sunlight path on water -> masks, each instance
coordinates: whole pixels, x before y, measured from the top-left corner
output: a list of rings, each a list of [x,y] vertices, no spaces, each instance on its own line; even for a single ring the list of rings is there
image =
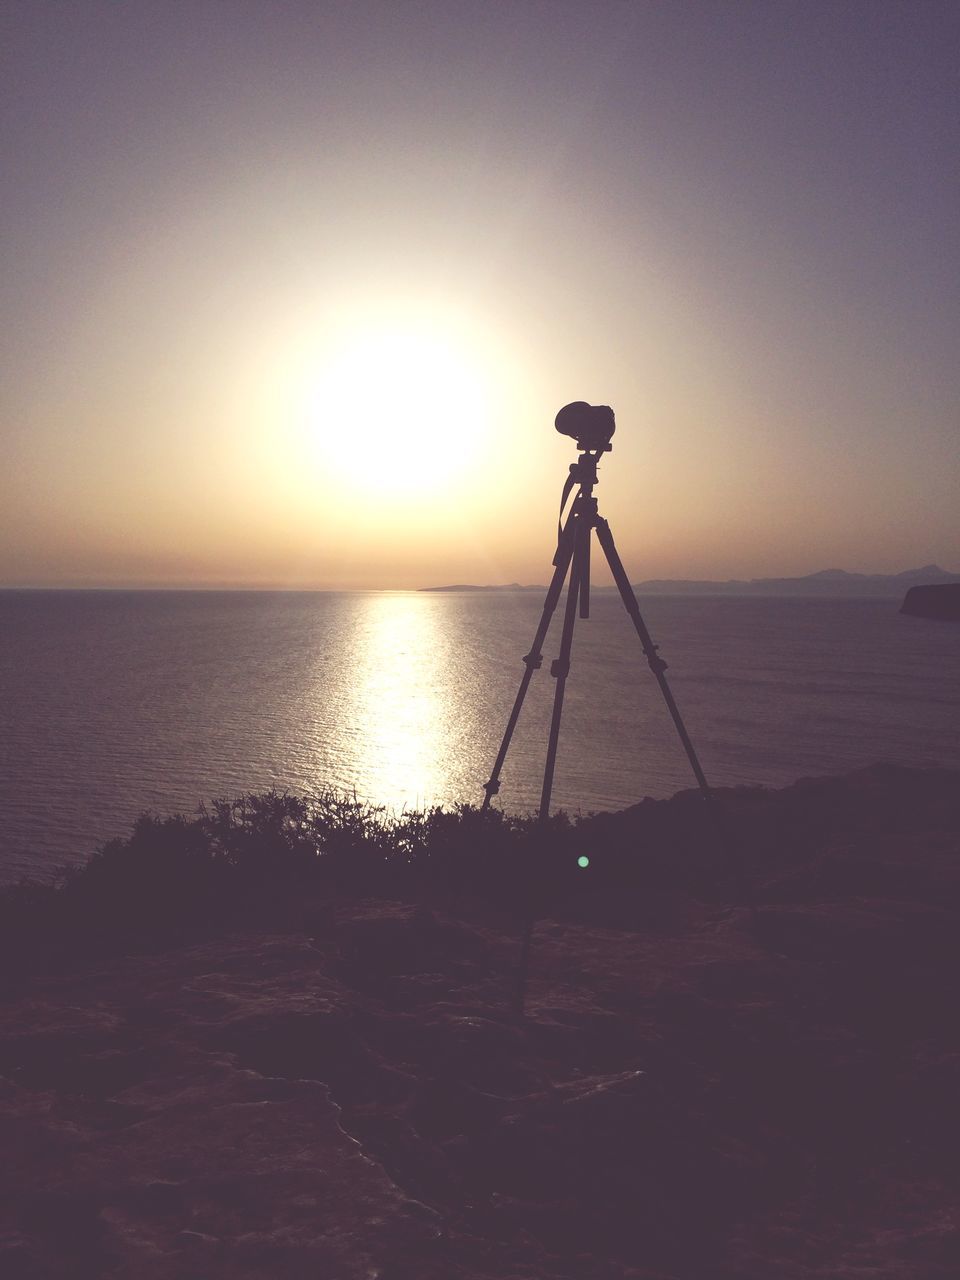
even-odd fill
[[[443,630],[435,625],[436,613],[421,597],[387,593],[369,597],[357,625],[347,721],[363,729],[364,792],[371,797],[390,797],[396,806],[422,807],[447,794],[444,745],[452,738],[452,710],[444,698],[438,671],[446,659]]]

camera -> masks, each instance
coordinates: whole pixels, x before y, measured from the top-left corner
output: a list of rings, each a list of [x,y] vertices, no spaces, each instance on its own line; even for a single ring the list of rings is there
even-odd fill
[[[613,410],[608,406],[592,406],[585,402],[572,402],[563,407],[557,414],[555,420],[556,431],[576,439],[578,449],[585,451],[607,451],[612,448],[610,441],[615,431],[615,419]]]

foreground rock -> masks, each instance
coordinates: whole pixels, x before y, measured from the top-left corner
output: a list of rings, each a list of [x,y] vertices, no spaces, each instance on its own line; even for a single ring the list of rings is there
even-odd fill
[[[625,1278],[952,1280],[960,1271],[957,1215],[960,1059],[954,987],[960,952],[960,868],[957,775],[877,770],[851,778],[731,796],[762,913],[759,937],[747,912],[695,887],[608,885],[601,851],[639,833],[675,858],[688,806],[641,807],[595,828],[598,876],[582,878],[583,894],[544,912],[536,927],[525,1018],[513,1012],[517,920],[478,902],[317,899],[286,932],[247,930],[163,953],[128,957],[23,981],[2,1006],[0,1113],[2,1233],[0,1276],[22,1278],[421,1280]]]

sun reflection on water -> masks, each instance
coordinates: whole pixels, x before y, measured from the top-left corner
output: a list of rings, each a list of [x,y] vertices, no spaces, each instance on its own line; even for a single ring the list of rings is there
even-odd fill
[[[350,699],[352,719],[363,742],[362,791],[379,798],[395,809],[427,806],[445,797],[448,780],[448,746],[452,737],[452,711],[445,698],[441,673],[446,656],[443,629],[438,627],[434,602],[416,595],[387,593],[368,596],[357,627],[355,661]]]

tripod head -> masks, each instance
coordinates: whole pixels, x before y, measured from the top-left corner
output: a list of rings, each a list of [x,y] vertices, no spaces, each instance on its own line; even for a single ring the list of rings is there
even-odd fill
[[[580,485],[582,490],[589,496],[594,485],[598,483],[597,464],[604,450],[588,451],[584,450],[576,462],[569,464],[569,477],[565,487],[565,494],[575,485]],[[608,444],[604,449],[609,450],[613,447]]]
[[[569,471],[562,488],[557,531],[558,542],[553,564],[558,565],[562,557],[565,533],[572,533],[577,523],[586,520],[591,529],[597,520],[597,501],[593,494],[594,486],[598,483],[597,466],[602,453],[612,448],[609,442],[588,448],[579,440],[577,444],[580,454],[577,461],[569,465]],[[583,598],[581,616],[587,617],[589,588],[589,533],[583,548],[586,561],[582,587]],[[570,495],[578,487],[565,528],[564,523],[564,514]]]

